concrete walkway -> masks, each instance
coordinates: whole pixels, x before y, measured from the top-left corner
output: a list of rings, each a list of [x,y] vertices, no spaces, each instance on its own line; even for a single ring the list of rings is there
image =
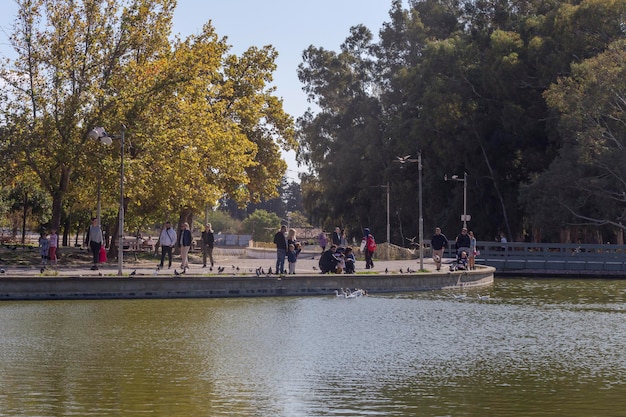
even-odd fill
[[[98,271],[92,271],[90,263],[80,264],[74,263],[65,265],[62,261],[56,266],[48,266],[42,273],[41,266],[3,266],[0,270],[0,278],[39,277],[53,276],[62,277],[82,277],[117,276],[119,267],[115,261],[100,264]],[[192,256],[190,260],[190,267],[186,272],[186,276],[201,276],[256,275],[256,270],[260,267],[265,275],[271,270],[275,273],[275,259],[256,259],[233,256],[223,256],[215,258],[215,264],[212,270],[208,267],[202,269],[202,264],[198,262],[197,256]],[[150,261],[143,260],[125,259],[123,267],[123,276],[146,277],[160,277],[175,276],[182,271],[180,267],[180,257],[174,256],[172,267],[157,271],[157,266],[161,258],[156,257]],[[374,259],[374,269],[365,270],[365,260],[356,260],[356,274],[366,272],[381,274],[396,274],[416,272],[420,265],[419,259],[403,260],[381,261]],[[302,253],[296,264],[296,274],[309,275],[319,273],[318,264],[320,254],[310,254]],[[424,258],[424,269],[432,273],[444,274],[449,272],[449,267],[445,264],[453,259],[445,259],[441,271],[437,272],[434,262],[431,258]],[[220,273],[219,268],[224,268]]]

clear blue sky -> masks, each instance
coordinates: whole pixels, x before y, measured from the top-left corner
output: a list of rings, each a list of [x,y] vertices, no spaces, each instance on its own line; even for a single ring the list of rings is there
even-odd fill
[[[302,51],[311,45],[337,51],[340,45],[348,35],[350,27],[359,24],[365,24],[376,36],[384,21],[389,21],[388,13],[391,6],[391,0],[320,0],[316,1],[280,0],[259,1],[247,0],[212,1],[208,0],[178,0],[174,18],[174,31],[183,37],[200,31],[203,25],[211,19],[218,35],[227,37],[233,53],[239,54],[251,46],[273,45],[279,54],[274,80],[278,95],[284,99],[284,109],[295,118],[303,114],[309,106],[296,73],[297,67],[302,61]],[[13,0],[0,0],[2,4],[2,13],[0,17],[0,58],[12,55],[7,39],[18,7]],[[283,155],[289,165],[288,177],[295,179],[297,167],[293,153]]]

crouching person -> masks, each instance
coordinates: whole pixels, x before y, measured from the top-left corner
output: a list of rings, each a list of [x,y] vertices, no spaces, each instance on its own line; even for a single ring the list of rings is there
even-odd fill
[[[319,266],[321,273],[336,273],[339,265],[340,261],[335,255],[336,245],[332,245],[328,250],[324,251],[320,257],[319,262]]]
[[[348,274],[354,274],[355,272],[355,258],[352,247],[347,247],[344,254],[345,269],[345,273]]]

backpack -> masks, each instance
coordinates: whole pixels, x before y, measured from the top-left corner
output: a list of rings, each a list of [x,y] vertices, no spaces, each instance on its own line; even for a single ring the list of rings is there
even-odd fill
[[[373,236],[370,234],[368,237],[367,241],[367,245],[368,251],[373,252],[376,250],[376,244]]]

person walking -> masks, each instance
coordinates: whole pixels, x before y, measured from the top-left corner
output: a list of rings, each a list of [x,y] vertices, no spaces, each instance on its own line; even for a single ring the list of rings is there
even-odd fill
[[[317,238],[318,239],[318,243],[322,250],[322,253],[326,251],[326,247],[328,243],[328,239],[325,232],[323,231],[321,231]]]
[[[186,221],[182,226],[179,243],[180,245],[182,262],[181,263],[181,269],[185,272],[189,268],[188,259],[188,254],[192,244],[193,239],[189,224]]]
[[[341,231],[340,227],[335,227],[335,228],[332,234],[331,243],[337,246],[338,247],[340,247],[341,241]]]
[[[437,272],[440,270],[444,252],[447,247],[449,243],[447,237],[441,233],[441,228],[437,227],[436,226],[434,234],[431,239],[431,247],[433,251],[433,259],[435,263]]]
[[[469,256],[468,261],[469,259],[469,269],[474,271],[475,267],[475,258],[477,254],[477,250],[476,245],[477,241],[474,235],[473,231],[469,230],[468,234],[470,238]]]
[[[206,268],[207,264],[207,256],[210,261],[210,266],[213,267],[214,265],[213,255],[214,243],[214,234],[211,223],[206,223],[205,229],[202,233],[201,238],[202,243],[203,263],[203,268]]]
[[[87,239],[90,252],[91,250],[93,264],[90,270],[98,270],[98,265],[100,262],[100,251],[103,241],[103,236],[101,228],[98,221],[98,217],[94,217],[88,231]],[[119,244],[123,244],[121,241]]]
[[[58,236],[55,228],[51,228],[51,233],[49,239],[49,262],[52,264],[57,264],[57,253],[56,255],[58,244]]]
[[[46,267],[48,263],[49,251],[49,240],[44,230],[42,230],[40,236],[38,243],[39,244],[40,252],[42,263],[42,267],[44,268]]]
[[[275,235],[273,241],[276,246],[277,251],[276,268],[276,274],[284,274],[285,270],[284,266],[285,262],[286,255],[287,249],[287,239],[285,235],[287,229],[284,224],[280,229]]]
[[[375,251],[376,247],[375,239],[371,233],[369,228],[364,228],[364,235],[362,239],[361,245],[361,249],[365,255],[366,265],[365,269],[370,269],[374,267],[373,259],[373,255]]]
[[[172,229],[171,224],[168,220],[165,224],[165,228],[162,229],[159,240],[161,248],[161,257],[160,261],[159,268],[164,268],[164,262],[165,256],[167,253],[169,262],[168,268],[171,268],[172,260],[172,247],[176,244],[177,236],[176,231]]]

